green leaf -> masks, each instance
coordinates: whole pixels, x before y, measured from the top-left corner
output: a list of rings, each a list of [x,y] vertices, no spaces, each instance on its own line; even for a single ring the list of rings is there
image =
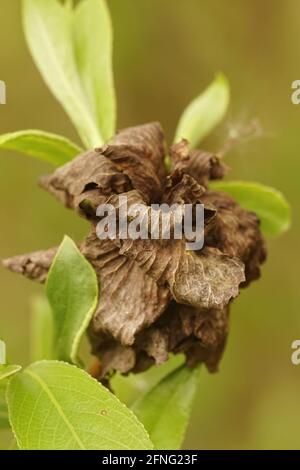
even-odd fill
[[[53,315],[54,357],[69,362],[77,362],[77,353],[79,342],[91,319],[98,302],[98,284],[95,272],[84,256],[80,252],[75,244],[69,237],[65,237],[57,252],[48,275],[46,286],[46,293],[51,306]]]
[[[8,413],[7,404],[5,398],[5,396],[6,386],[2,387],[3,382],[1,382],[0,391],[0,430],[3,429],[7,429],[11,426],[9,424]]]
[[[113,73],[112,56],[112,49],[113,41],[112,26],[109,11],[105,0],[83,0],[78,5],[74,12],[74,42],[78,68],[86,93],[89,99],[90,105],[97,117],[98,126],[105,141],[109,140],[115,133],[116,129],[116,102]]]
[[[30,352],[31,362],[33,362],[45,359],[51,359],[53,354],[52,350],[53,336],[53,322],[51,309],[47,300],[42,296],[35,296],[32,300],[31,304],[30,339]]]
[[[81,369],[74,366],[56,361],[46,361],[32,364],[22,373],[10,381],[7,392],[7,397],[10,420],[19,447],[24,450],[98,450],[151,449],[152,445],[146,432],[133,413],[120,402],[112,393]]]
[[[53,164],[57,166],[61,166],[74,158],[78,154],[82,153],[82,149],[78,146],[67,139],[63,137],[37,130],[27,130],[7,134],[0,136],[0,148],[20,152],[25,154]]]
[[[104,141],[97,125],[97,119],[89,105],[88,100],[83,89],[77,67],[73,42],[73,14],[70,9],[56,0],[47,1],[43,0],[23,0],[23,17],[25,34],[30,51],[40,72],[49,88],[65,110],[78,131],[84,144],[88,148],[102,145]]]
[[[199,368],[193,370],[189,369],[184,365],[174,371],[161,380],[156,386],[136,403],[132,408],[139,419],[145,426],[154,445],[155,449],[164,450],[169,450],[180,449],[183,441],[189,418],[193,401],[198,385]]]
[[[17,365],[0,365],[0,381],[8,378],[15,374],[21,370],[21,366]]]
[[[230,195],[245,209],[256,213],[261,222],[261,229],[266,235],[277,236],[286,231],[290,228],[291,220],[291,211],[288,202],[280,192],[270,187],[257,183],[238,181],[234,181],[230,182],[217,182],[211,183],[210,187],[215,190],[223,191]]]
[[[223,74],[218,74],[210,86],[199,96],[191,102],[185,110],[179,122],[175,136],[175,143],[179,142],[183,138],[189,141],[191,148],[197,147],[200,142],[211,133],[212,130],[221,122],[225,115],[229,104],[230,96],[230,91],[228,82],[226,78]]]

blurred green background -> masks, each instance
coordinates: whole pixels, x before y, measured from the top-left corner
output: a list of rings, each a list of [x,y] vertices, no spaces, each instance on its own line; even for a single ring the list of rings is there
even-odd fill
[[[243,292],[232,308],[230,337],[219,375],[210,375],[204,370],[185,445],[189,449],[300,449],[300,367],[293,366],[290,359],[292,342],[300,337],[299,241],[300,225],[297,216],[299,210],[300,140],[300,107],[291,104],[291,82],[300,78],[300,49],[299,34],[300,2],[296,0],[184,0],[108,0],[114,22],[115,38],[114,62],[119,108],[118,128],[154,120],[161,121],[170,142],[178,119],[185,105],[209,83],[217,71],[222,70],[229,78],[232,90],[232,104],[226,121],[202,146],[217,150],[230,129],[255,117],[259,119],[264,131],[262,137],[239,146],[225,158],[232,169],[230,177],[257,181],[282,189],[293,207],[293,229],[280,239],[269,240],[269,259],[263,270],[263,278]],[[37,177],[52,170],[48,165],[16,154],[0,151],[0,207],[1,213],[0,258],[51,246],[59,243],[65,233],[77,240],[86,232],[86,223],[67,211],[50,196],[37,187]],[[0,78],[7,84],[7,104],[0,107],[0,133],[30,128],[42,129],[62,134],[79,141],[63,111],[48,91],[37,71],[26,48],[22,32],[19,0],[0,0]],[[10,361],[25,364],[29,361],[29,326],[30,298],[42,288],[0,268],[1,304],[0,336],[7,342]]]

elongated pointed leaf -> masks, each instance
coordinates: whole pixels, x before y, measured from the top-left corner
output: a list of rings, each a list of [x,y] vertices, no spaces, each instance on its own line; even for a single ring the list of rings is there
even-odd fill
[[[199,96],[191,102],[185,110],[179,122],[175,136],[175,143],[179,142],[183,138],[189,141],[191,148],[197,147],[200,142],[211,133],[212,130],[221,122],[225,115],[229,104],[230,96],[229,84],[226,78],[223,74],[219,74],[208,88]]]
[[[169,450],[180,449],[182,444],[189,419],[192,405],[198,384],[199,369],[190,370],[185,366],[181,366],[163,379],[149,392],[133,406],[133,410],[139,419],[144,425],[149,434],[150,438],[154,445],[155,449],[164,450]]]
[[[10,133],[0,136],[0,149],[16,151],[53,164],[53,165],[60,166],[71,160],[83,151],[80,147],[63,137],[37,130],[26,130],[24,131]]]
[[[21,370],[21,366],[17,365],[0,365],[0,380],[3,380],[8,378],[15,374]]]
[[[3,429],[8,429],[10,425],[9,426],[8,411],[7,404],[5,398],[6,386],[3,386],[3,382],[0,381],[0,430]]]
[[[73,25],[75,50],[77,61],[78,70],[92,109],[97,117],[98,126],[105,141],[109,140],[115,133],[116,127],[116,102],[113,73],[112,58],[112,44],[113,40],[111,20],[108,8],[105,0],[83,0],[78,5],[74,12],[74,21]]]
[[[55,358],[69,362],[77,363],[77,353],[79,342],[91,319],[94,311],[97,305],[98,297],[98,286],[95,272],[84,256],[80,252],[75,244],[69,237],[65,237],[55,257],[47,279],[46,290],[53,314],[53,335],[54,339],[53,352]]]
[[[37,296],[32,299],[31,306],[30,331],[30,353],[31,361],[34,362],[46,359],[51,359],[53,355],[52,347],[53,339],[53,321],[51,309],[46,298],[42,296]]]
[[[151,449],[152,445],[146,432],[132,412],[104,387],[82,370],[74,366],[56,361],[44,361],[32,365],[26,369],[18,376],[12,379],[8,386],[7,397],[10,419],[19,447],[24,450],[98,450]]]
[[[63,107],[78,131],[84,144],[88,148],[102,145],[104,140],[97,125],[97,119],[89,105],[88,100],[83,89],[78,72],[73,43],[73,18],[71,9],[56,0],[47,1],[43,0],[23,0],[23,13],[25,34],[28,45],[36,64],[46,83],[54,95]]]
[[[231,182],[215,182],[211,184],[211,188],[217,190],[226,192],[239,202],[240,205],[245,209],[256,213],[261,222],[261,229],[266,235],[277,236],[289,229],[291,222],[291,214],[290,207],[287,201],[280,192],[270,187],[257,183],[238,181],[233,181]]]

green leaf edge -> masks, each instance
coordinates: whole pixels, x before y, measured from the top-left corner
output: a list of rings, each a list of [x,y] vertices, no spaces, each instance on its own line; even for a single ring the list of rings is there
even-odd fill
[[[111,54],[110,58],[111,62],[111,67],[112,91],[112,104],[113,114],[112,127],[109,133],[104,132],[101,123],[100,114],[96,104],[95,116],[96,118],[96,123],[98,127],[100,133],[103,138],[104,142],[108,142],[115,134],[117,129],[118,106],[117,100],[115,78],[113,62],[114,50],[114,32],[112,19],[110,9],[108,5],[107,0],[102,0],[104,10],[111,30],[110,45]],[[74,27],[74,22],[76,19],[76,15],[78,15],[81,7],[84,0],[77,4],[73,5],[73,0],[70,0],[70,12],[73,16],[73,29]],[[88,94],[83,83],[83,90],[88,99]],[[81,76],[79,69],[77,65],[79,76]],[[74,43],[74,49],[76,53],[75,47]]]
[[[5,374],[0,377],[0,381],[4,380],[5,379],[9,378],[19,372],[22,368],[22,366],[18,365],[14,365],[6,364],[8,365],[3,364],[1,365],[0,366],[0,372],[2,367],[5,367],[3,368],[9,367],[13,368]]]
[[[183,364],[165,376],[156,384],[152,387],[133,403],[131,408],[134,413],[136,408],[137,409],[144,398],[146,398],[148,394],[150,394],[154,391],[156,387],[160,386],[166,381],[170,379],[173,375],[177,373],[183,369],[187,368],[186,364]],[[189,425],[190,413],[193,407],[194,397],[190,404],[188,408],[189,418],[186,423],[182,430],[181,434],[178,437],[182,444],[186,434],[187,429]],[[197,374],[196,379],[198,382],[196,386],[200,385],[199,384],[199,376],[201,369],[201,364],[198,366],[191,372],[195,372]],[[161,450],[158,448],[154,447],[155,450]],[[151,441],[150,435],[147,430],[147,432]],[[173,393],[176,394],[176,391]]]
[[[55,99],[60,105],[71,121],[87,150],[96,146],[101,146],[104,142],[104,140],[95,118],[89,107],[85,101],[86,96],[81,82],[79,80],[80,90],[82,94],[81,98],[78,98],[72,87],[69,89],[69,93],[73,96],[73,106],[77,108],[79,114],[84,117],[85,127],[84,132],[78,124],[78,118],[73,116],[66,108],[64,100],[57,96],[57,92],[53,92],[46,75],[36,56],[36,54],[32,47],[31,36],[28,29],[28,16],[29,0],[22,0],[22,19],[23,31],[26,41],[27,46],[34,64],[37,68],[41,77]],[[56,2],[58,7],[60,7],[62,12],[65,11],[70,14],[73,12],[70,8],[71,2],[64,4],[57,0],[51,0]],[[62,76],[62,82],[66,82],[65,76]],[[86,129],[90,129],[88,133],[86,133]],[[59,66],[58,68],[60,76],[61,75]],[[51,43],[50,51],[52,50],[52,43]],[[54,55],[55,63],[57,58]]]
[[[74,151],[74,157],[84,151],[81,147],[73,142],[67,138],[56,134],[45,131],[30,129],[27,130],[12,132],[0,135],[0,149],[15,151],[22,154],[51,163],[55,165],[51,159],[46,155],[39,157],[29,152],[22,151],[14,148],[9,145],[9,140],[16,139],[22,137],[32,136],[46,138],[60,142],[65,145],[69,147],[69,149]],[[72,159],[70,158],[65,160],[65,164]]]
[[[45,287],[47,293],[47,286],[49,277],[51,274],[54,265],[63,248],[65,243],[71,243],[75,249],[82,257],[92,272],[96,283],[97,289],[97,294],[94,302],[92,306],[88,312],[85,320],[82,324],[82,327],[78,331],[73,344],[72,349],[70,352],[70,358],[75,365],[77,362],[77,352],[80,341],[90,322],[92,315],[96,308],[99,300],[99,291],[98,282],[95,271],[82,253],[78,249],[77,245],[74,242],[69,236],[65,235],[52,262],[51,266],[49,270]],[[68,363],[65,361],[57,361],[62,362]],[[42,360],[37,362],[43,362]]]
[[[30,332],[29,336],[30,356],[31,360],[30,363],[36,362],[45,359],[52,360],[53,335],[53,318],[51,308],[48,300],[45,295],[40,295],[36,294],[31,297],[30,302]],[[49,346],[49,350],[44,344],[42,345],[43,349],[39,351],[37,345],[36,336],[40,336],[43,341],[43,332],[46,332],[48,337],[47,341],[46,346]],[[39,309],[41,307],[47,309],[46,311]],[[43,331],[39,328],[42,326],[43,327]]]
[[[265,184],[254,182],[250,182],[239,180],[232,180],[234,181],[214,182],[210,182],[209,187],[214,190],[225,192],[231,195],[230,191],[226,191],[226,187],[232,184],[236,184],[243,185],[249,188],[258,188],[262,190],[267,193],[272,194],[272,196],[275,196],[282,207],[286,212],[286,221],[282,229],[277,231],[263,230],[266,235],[275,237],[280,235],[288,231],[291,227],[291,207],[289,203],[282,192],[272,187],[264,185]],[[244,206],[245,211],[250,209]],[[243,207],[242,203],[239,204]],[[234,198],[234,195],[231,196]]]
[[[192,107],[196,104],[196,102],[200,99],[215,86],[219,84],[219,83],[223,85],[225,90],[224,101],[225,102],[223,111],[219,117],[216,121],[212,129],[208,132],[204,133],[198,141],[197,145],[193,145],[193,143],[190,143],[191,148],[197,148],[201,141],[205,139],[223,120],[227,112],[230,103],[231,93],[229,80],[223,72],[219,72],[215,74],[214,79],[200,94],[190,101],[184,110],[180,117],[177,125],[173,142],[174,144],[179,143],[181,139],[186,137],[181,135],[181,127],[187,116],[191,111]],[[170,164],[167,160],[167,166]]]
[[[89,374],[84,370],[79,368],[75,365],[69,363],[65,361],[53,360],[43,360],[41,361],[37,361],[31,364],[22,371],[25,373],[27,368],[32,367],[30,366],[37,365],[43,363],[57,363],[64,364],[77,369],[83,374],[87,375],[91,379],[96,382],[98,386],[105,388],[101,383]],[[126,408],[131,414],[133,419],[139,424],[144,431],[146,436],[148,437],[149,441],[152,445],[152,448],[148,450],[153,450],[154,446],[147,431],[144,426],[139,420],[133,411],[120,401],[116,395],[114,395],[115,399],[119,402],[119,404]],[[18,448],[21,449],[21,446],[16,435],[11,419],[10,413],[10,409],[8,401],[8,394],[11,381],[10,380],[5,393],[6,400],[8,407],[8,416],[11,430],[16,441]]]

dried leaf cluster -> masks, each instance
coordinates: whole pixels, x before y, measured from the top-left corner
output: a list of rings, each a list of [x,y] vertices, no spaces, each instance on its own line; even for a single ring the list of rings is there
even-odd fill
[[[192,366],[203,361],[210,371],[216,371],[228,336],[230,302],[238,295],[239,289],[259,277],[261,264],[266,258],[265,242],[261,234],[257,215],[243,210],[229,195],[209,190],[209,181],[223,178],[226,168],[218,156],[199,150],[189,151],[188,141],[181,141],[169,150],[172,166],[168,175],[163,162],[167,153],[163,130],[157,122],[120,131],[108,145],[80,155],[41,180],[41,185],[67,207],[72,209],[91,222],[90,234],[79,244],[81,251],[91,263],[97,274],[101,291],[99,303],[89,329],[89,333],[93,354],[99,357],[101,362],[101,378],[107,378],[116,370],[124,374],[145,370],[154,364],[160,364],[166,361],[169,353],[184,353],[188,363]],[[140,240],[100,240],[96,234],[96,210],[100,203],[108,202],[117,206],[119,194],[126,194],[130,203],[138,202],[147,206],[153,203],[205,204],[205,244],[203,249],[198,251],[186,251],[186,240]],[[37,281],[44,282],[56,251],[52,249],[13,258],[5,261],[7,267]]]

